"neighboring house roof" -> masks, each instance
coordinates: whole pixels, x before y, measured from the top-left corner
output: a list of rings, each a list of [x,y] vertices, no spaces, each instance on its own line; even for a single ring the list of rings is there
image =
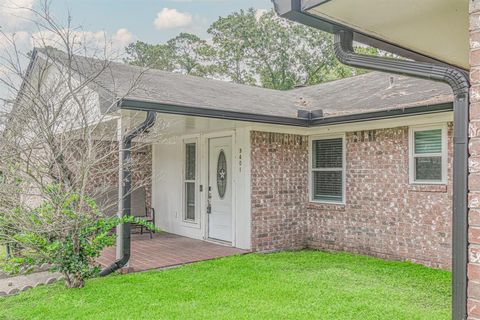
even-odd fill
[[[232,83],[224,81],[208,79],[153,69],[148,69],[116,62],[109,62],[108,67],[93,80],[104,96],[110,94],[130,100],[150,102],[169,105],[258,114],[293,118],[297,118],[299,110],[322,110],[324,117],[328,117],[379,111],[434,105],[453,102],[453,96],[449,86],[442,83],[378,72],[374,72],[330,82],[286,91],[282,91]],[[75,67],[80,74],[90,74],[95,72],[95,68],[106,65],[103,61],[76,56]],[[54,55],[57,60],[65,59],[65,53],[55,50]],[[132,85],[138,81],[133,90]]]

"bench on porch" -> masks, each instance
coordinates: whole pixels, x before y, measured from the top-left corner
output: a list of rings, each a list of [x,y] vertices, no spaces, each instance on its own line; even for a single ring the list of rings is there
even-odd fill
[[[131,215],[145,220],[155,225],[155,212],[154,208],[147,206],[146,197],[146,191],[144,187],[140,187],[131,192]],[[99,208],[103,208],[103,213],[108,216],[115,216],[118,212],[118,203],[119,199],[118,194],[118,190],[117,188],[111,189],[105,192],[95,199]],[[144,232],[148,232],[151,239],[154,231],[146,229],[144,226],[136,224],[132,224],[132,230],[139,230],[138,233],[143,234]]]

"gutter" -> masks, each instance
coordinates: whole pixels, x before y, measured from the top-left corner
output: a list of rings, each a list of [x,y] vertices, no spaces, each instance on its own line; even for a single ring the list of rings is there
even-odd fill
[[[451,103],[447,103],[443,104],[439,104],[406,108],[398,109],[393,109],[346,115],[320,118],[312,118],[309,122],[309,127],[317,127],[321,126],[348,123],[371,121],[385,119],[419,115],[433,114],[452,111],[453,107]]]
[[[125,109],[141,111],[152,111],[169,114],[214,118],[218,119],[244,121],[267,123],[271,124],[288,125],[304,127],[308,126],[308,122],[304,119],[271,115],[266,115],[251,113],[216,109],[204,107],[197,107],[174,104],[168,104],[156,102],[127,99],[123,99],[120,106],[121,109]]]
[[[454,111],[454,134],[453,141],[454,145],[453,164],[453,219],[452,242],[452,319],[457,320],[467,319],[467,274],[468,252],[468,212],[467,205],[468,189],[467,185],[468,169],[468,138],[469,84],[468,75],[464,71],[451,66],[441,66],[429,63],[363,55],[355,53],[353,49],[353,35],[351,31],[341,31],[334,33],[334,48],[336,56],[341,63],[351,66],[394,73],[447,83],[452,88],[454,95],[453,107]]]
[[[277,14],[285,18],[331,33],[335,35],[334,45],[335,53],[340,62],[350,66],[410,76],[447,83],[452,88],[454,95],[453,107],[454,111],[454,139],[453,174],[453,202],[452,259],[452,320],[467,320],[467,282],[468,246],[468,210],[467,206],[468,194],[468,150],[469,76],[466,71],[445,63],[377,38],[364,34],[345,25],[341,25],[326,18],[311,15],[306,10],[331,0],[272,0]],[[353,41],[357,41],[414,60],[412,61],[363,55],[355,53],[353,49]]]
[[[296,21],[303,24],[332,34],[341,30],[351,30],[355,41],[401,56],[417,61],[429,62],[440,65],[448,65],[439,60],[386,41],[364,33],[358,30],[354,30],[350,27],[340,22],[336,22],[326,17],[320,18],[309,13],[308,10],[333,0],[270,0],[274,3],[274,8],[278,15],[293,21]]]
[[[133,129],[124,136],[122,140],[122,172],[121,176],[122,190],[122,206],[123,210],[120,214],[120,217],[129,216],[131,215],[131,195],[132,191],[131,182],[131,172],[130,168],[131,160],[131,148],[132,140],[138,136],[147,132],[155,124],[156,118],[156,112],[148,111],[145,121]],[[122,236],[123,240],[120,249],[120,258],[104,269],[98,274],[101,276],[106,276],[125,266],[129,261],[131,253],[131,246],[130,223],[123,223]]]
[[[300,127],[313,127],[345,123],[350,123],[362,121],[369,121],[407,116],[431,114],[443,112],[449,112],[453,110],[452,103],[447,103],[385,110],[345,115],[326,117],[321,117],[315,116],[316,111],[311,111],[298,118],[269,115],[265,115],[253,113],[220,110],[209,108],[201,108],[197,107],[136,100],[124,99],[120,105],[120,109],[140,111],[152,111],[167,114],[171,114],[239,121],[254,122],[270,124],[295,126]]]

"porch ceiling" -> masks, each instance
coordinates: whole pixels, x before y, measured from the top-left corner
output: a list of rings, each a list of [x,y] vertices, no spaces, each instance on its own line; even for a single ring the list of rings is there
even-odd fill
[[[151,130],[152,134],[147,136],[146,140],[150,142],[158,142],[163,140],[159,137],[167,139],[166,142],[168,142],[168,138],[185,135],[193,135],[203,133],[211,132],[226,131],[248,126],[253,124],[249,122],[228,120],[222,119],[216,119],[205,117],[198,117],[183,115],[162,113],[160,112],[157,116],[157,120],[154,126]],[[132,127],[142,122],[145,118],[145,111],[129,110],[122,110],[122,115],[124,119],[128,119],[127,126]]]
[[[336,29],[346,28],[355,30],[355,40],[419,60],[427,60],[432,59],[454,65],[464,69],[468,69],[469,35],[468,31],[469,17],[468,0],[364,0],[360,2],[356,0],[274,0],[277,10],[281,14],[290,14],[294,11],[305,14],[300,20],[330,32]],[[312,18],[317,18],[321,22],[307,21]],[[413,55],[401,49],[412,51]],[[388,43],[381,44],[378,40]]]

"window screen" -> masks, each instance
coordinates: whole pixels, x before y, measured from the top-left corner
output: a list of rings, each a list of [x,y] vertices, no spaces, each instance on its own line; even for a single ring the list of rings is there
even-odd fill
[[[343,202],[343,138],[336,138],[334,139],[314,140],[312,144],[312,199],[318,201],[322,201]]]
[[[436,129],[432,130],[414,131],[413,150],[414,181],[437,182],[442,181],[443,162],[444,161],[442,154],[442,129]]]

